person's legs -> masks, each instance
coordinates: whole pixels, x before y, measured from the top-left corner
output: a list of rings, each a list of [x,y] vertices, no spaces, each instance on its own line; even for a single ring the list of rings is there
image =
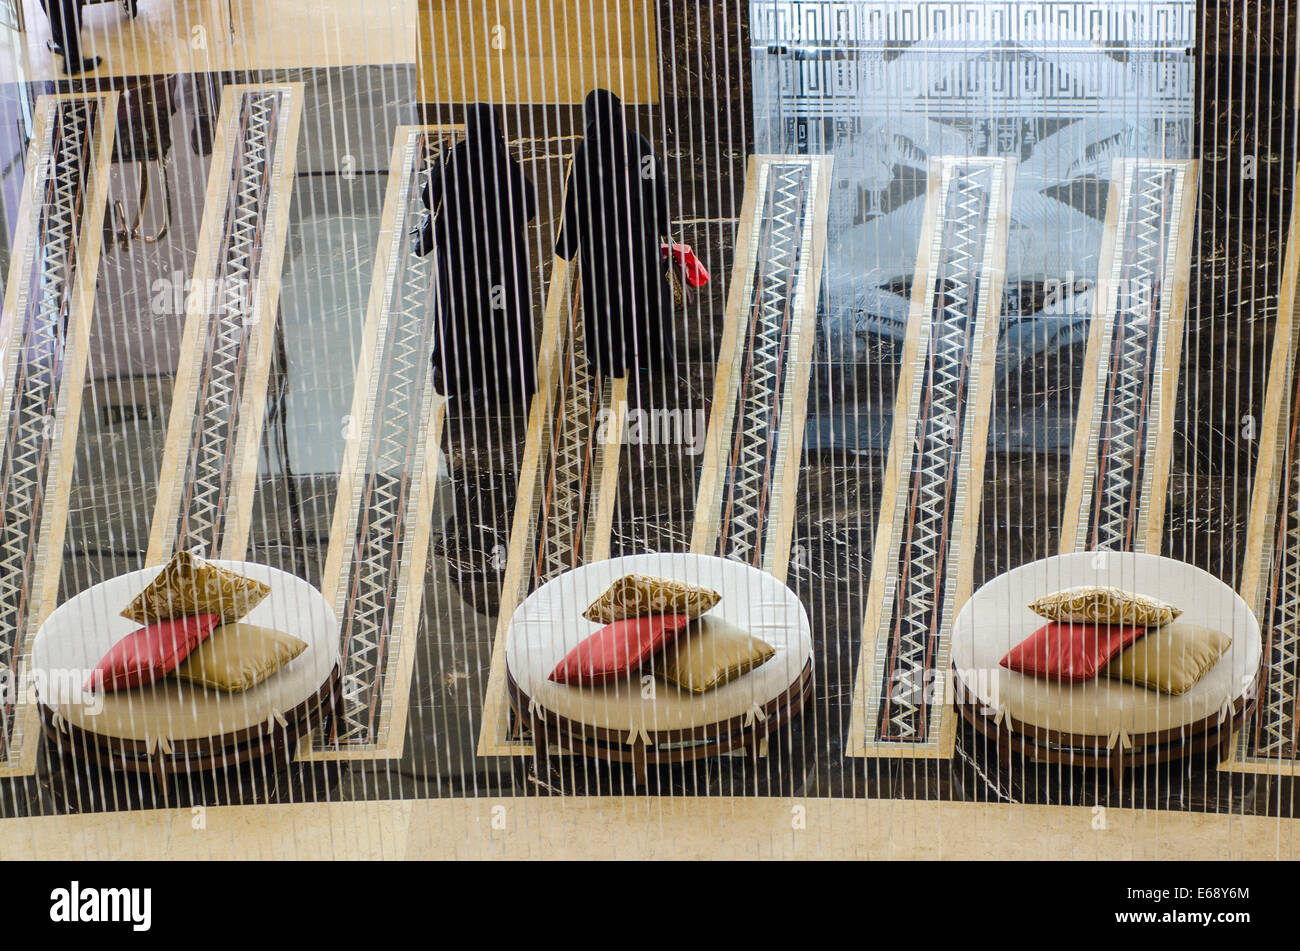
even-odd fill
[[[54,44],[63,55],[71,55],[76,58],[80,59],[80,4],[75,0],[42,0],[49,19]]]
[[[41,7],[50,24],[52,38],[46,44],[47,48],[58,55],[62,55],[63,20],[58,6],[59,0],[41,0]],[[52,13],[51,4],[55,5]]]
[[[55,51],[64,56],[64,73],[76,73],[93,68],[99,64],[100,58],[83,59],[80,34],[81,22],[81,0],[42,0],[50,21]]]

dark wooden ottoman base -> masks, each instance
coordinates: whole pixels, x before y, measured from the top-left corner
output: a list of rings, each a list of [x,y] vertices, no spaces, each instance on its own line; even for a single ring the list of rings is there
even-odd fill
[[[265,723],[247,729],[205,738],[149,744],[139,741],[101,735],[69,724],[56,724],[54,712],[44,704],[39,704],[45,738],[65,755],[74,760],[81,758],[103,768],[151,775],[156,789],[166,794],[168,777],[218,771],[245,763],[274,757],[288,759],[293,755],[298,741],[319,725],[337,703],[340,679],[337,665],[318,692],[283,716],[284,722]]]
[[[649,732],[630,744],[624,731],[610,730],[575,722],[545,710],[529,713],[530,697],[521,691],[507,670],[508,698],[516,723],[529,724],[539,767],[554,748],[597,759],[632,764],[638,786],[647,785],[650,764],[686,763],[743,749],[756,761],[763,741],[796,716],[814,694],[811,660],[793,685],[762,708],[762,718],[737,717],[719,723],[683,730]]]
[[[1229,754],[1232,738],[1255,708],[1254,684],[1232,704],[1232,715],[1220,723],[1217,715],[1182,727],[1129,737],[1128,747],[1105,736],[1066,733],[1019,722],[1005,715],[999,724],[996,717],[983,712],[984,706],[965,685],[955,667],[952,671],[956,708],[981,734],[997,744],[1000,765],[1010,772],[1016,753],[1038,762],[1104,768],[1110,771],[1114,787],[1117,791],[1122,788],[1125,770],[1174,761],[1217,746],[1221,761]]]

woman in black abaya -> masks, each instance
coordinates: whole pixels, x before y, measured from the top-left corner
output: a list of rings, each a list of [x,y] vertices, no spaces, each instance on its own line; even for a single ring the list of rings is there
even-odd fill
[[[563,222],[556,245],[557,255],[569,260],[580,256],[581,300],[588,362],[592,372],[616,378],[636,369],[671,360],[673,348],[667,308],[671,298],[659,244],[670,228],[666,176],[648,141],[625,125],[620,99],[607,90],[595,90],[585,98],[585,136],[575,151],[566,191]]]
[[[467,107],[464,139],[449,149],[441,164],[432,170],[422,196],[431,213],[420,234],[416,253],[423,255],[435,250],[438,307],[433,358],[436,391],[456,401],[500,398],[523,410],[536,387],[529,267],[524,228],[536,216],[536,192],[517,161],[510,157],[493,109],[484,103]]]

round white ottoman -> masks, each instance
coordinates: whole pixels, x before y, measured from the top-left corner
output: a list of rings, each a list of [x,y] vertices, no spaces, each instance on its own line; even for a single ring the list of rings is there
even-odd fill
[[[56,609],[41,627],[33,643],[31,669],[47,735],[67,751],[89,755],[112,767],[161,774],[221,767],[283,749],[309,729],[337,684],[339,661],[339,624],[330,606],[314,586],[291,574],[264,565],[217,560],[212,562],[271,585],[271,593],[241,620],[289,633],[308,643],[305,651],[266,680],[246,691],[230,694],[167,676],[140,688],[97,695],[83,694],[79,687],[111,645],[140,626],[119,613],[161,570],[153,567],[119,576],[83,591]]]
[[[647,761],[681,761],[719,754],[741,746],[755,753],[763,738],[796,714],[811,693],[812,642],[807,612],[792,591],[771,575],[737,561],[696,554],[649,554],[623,557],[582,566],[548,582],[526,598],[513,615],[506,634],[506,661],[511,701],[516,716],[532,726],[539,757],[551,742],[587,755],[634,763],[643,782]],[[721,601],[710,611],[774,647],[775,655],[759,667],[713,690],[697,695],[660,680],[644,687],[639,676],[597,687],[578,687],[553,683],[546,679],[565,655],[602,626],[582,618],[582,612],[619,577],[631,573],[670,577],[721,592]]]
[[[1184,756],[1217,743],[1223,749],[1253,701],[1262,650],[1260,626],[1245,602],[1226,584],[1199,568],[1162,556],[1135,553],[1087,552],[1061,555],[1027,564],[997,577],[976,592],[960,611],[954,623],[951,655],[958,706],[969,721],[1000,742],[1035,759],[1111,766],[1119,778],[1125,765],[1144,765]],[[1016,673],[998,665],[1007,652],[1047,622],[1026,607],[1035,598],[1077,585],[1106,585],[1153,596],[1183,609],[1178,620],[1222,630],[1232,637],[1230,648],[1187,694],[1175,696],[1103,677],[1081,684],[1061,684]]]

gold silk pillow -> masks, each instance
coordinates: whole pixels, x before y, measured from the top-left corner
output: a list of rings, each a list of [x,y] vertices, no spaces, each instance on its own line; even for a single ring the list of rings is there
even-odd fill
[[[701,693],[720,686],[763,664],[774,656],[775,650],[772,646],[717,616],[706,616],[693,621],[665,650],[656,664],[661,675],[669,682],[694,693]]]
[[[1186,693],[1214,666],[1231,643],[1231,637],[1222,631],[1182,622],[1176,622],[1149,632],[1124,650],[1103,671],[1107,677],[1137,684],[1166,694],[1179,695]]]
[[[722,599],[718,592],[673,579],[636,574],[629,574],[617,580],[585,610],[583,616],[594,623],[608,624],[627,619],[662,614],[680,614],[695,619],[711,609]]]
[[[1170,623],[1181,615],[1181,609],[1152,597],[1103,586],[1079,586],[1062,590],[1037,599],[1029,604],[1029,609],[1051,621],[1066,622],[1086,622],[1135,626],[1156,627]]]
[[[121,612],[122,616],[141,624],[205,614],[218,614],[222,624],[241,619],[270,593],[269,585],[214,565],[187,551],[177,553],[146,588]]]
[[[190,653],[174,672],[178,678],[220,690],[238,692],[249,689],[265,680],[306,650],[308,645],[303,640],[269,628],[243,623],[221,625],[198,649]]]

